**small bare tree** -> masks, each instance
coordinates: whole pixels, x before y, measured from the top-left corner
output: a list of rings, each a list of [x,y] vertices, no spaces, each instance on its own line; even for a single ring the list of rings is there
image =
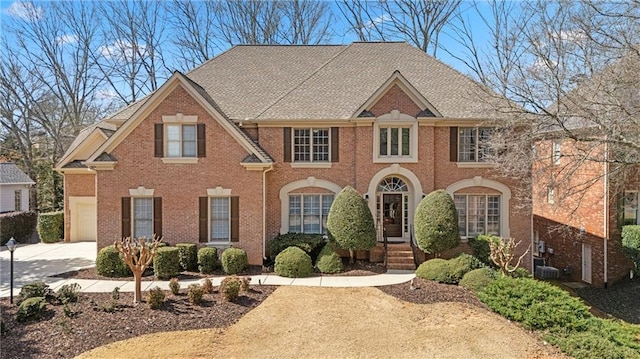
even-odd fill
[[[516,256],[515,251],[519,246],[522,241],[517,242],[512,238],[504,240],[496,241],[489,241],[490,251],[490,258],[499,268],[503,275],[509,275],[516,271],[524,258],[528,253],[530,249],[530,245],[527,249],[516,261],[515,265],[511,264]]]
[[[135,289],[133,302],[136,304],[140,303],[142,298],[141,289],[141,281],[142,275],[146,269],[152,262],[158,246],[162,242],[162,237],[158,237],[154,235],[152,243],[147,243],[146,238],[140,237],[133,241],[130,237],[119,239],[114,242],[115,247],[123,257],[125,262],[130,268],[134,275]]]

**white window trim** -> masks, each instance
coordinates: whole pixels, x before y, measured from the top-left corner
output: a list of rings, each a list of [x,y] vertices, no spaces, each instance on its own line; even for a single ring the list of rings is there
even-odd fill
[[[322,212],[323,201],[323,197],[328,196],[333,196],[334,201],[337,194],[331,193],[297,193],[293,192],[288,194],[289,200],[291,196],[299,196],[301,200],[301,211],[300,215],[301,223],[301,231],[295,233],[318,234],[323,234],[323,218],[328,217],[328,213],[324,216]],[[314,232],[310,233],[304,231],[304,219],[305,215],[304,210],[304,196],[319,196],[320,198],[319,204],[320,208],[320,228],[321,232],[319,233]],[[287,217],[290,229],[290,213],[288,213]]]
[[[295,168],[294,164],[301,168],[330,168],[332,155],[331,151],[333,138],[331,132],[332,132],[330,127],[293,127],[291,130],[291,160],[292,168]],[[311,135],[310,152],[310,161],[296,161],[295,158],[295,130],[309,130]],[[313,158],[314,154],[313,149],[314,145],[313,140],[313,130],[326,130],[328,134],[328,161],[314,161]],[[329,165],[329,167],[319,167],[323,165]]]
[[[550,204],[554,204],[555,202],[555,190],[554,186],[550,185],[548,186],[547,187],[547,203]]]
[[[135,208],[135,199],[151,199],[151,237],[146,239],[149,241],[153,240],[154,233],[154,204],[152,195],[136,195],[131,197],[131,235],[133,240],[139,238],[135,234],[136,215]],[[131,189],[130,192],[131,194]]]
[[[503,238],[510,238],[510,209],[511,191],[508,186],[499,182],[481,177],[482,176],[476,176],[469,179],[465,179],[454,183],[448,186],[446,190],[453,199],[454,193],[468,187],[486,187],[500,192],[500,233]]]
[[[196,123],[188,122],[184,122],[178,122],[166,123],[163,127],[163,151],[164,157],[162,157],[163,163],[198,163],[198,131]],[[168,126],[172,125],[179,126],[180,128],[180,156],[171,157],[167,156],[169,143],[168,136]],[[184,140],[183,135],[183,126],[194,126],[196,135],[195,142],[195,156],[183,156],[183,144]]]
[[[552,163],[555,165],[561,164],[560,163],[562,155],[562,145],[560,141],[558,140],[553,140],[552,145]]]
[[[461,236],[461,240],[462,239],[468,240],[469,238],[473,238],[473,236],[468,236],[469,213],[468,206],[468,196],[484,196],[486,200],[485,203],[485,231],[486,233],[486,228],[488,224],[488,196],[495,196],[499,197],[500,201],[502,203],[502,195],[495,193],[483,193],[485,192],[477,193],[462,193],[455,193],[454,196],[463,196],[467,197],[467,202],[466,200],[467,208],[464,210],[467,214],[466,223],[467,227],[465,230],[466,236]],[[502,204],[500,202],[499,213],[499,232],[498,236],[502,238],[508,238],[502,235],[502,225],[501,227],[502,219]]]
[[[289,233],[289,194],[298,189],[308,187],[316,187],[325,189],[334,193],[334,198],[342,189],[342,187],[332,182],[316,178],[311,176],[305,179],[294,181],[282,187],[279,194],[281,211],[281,221],[280,234]]]
[[[497,166],[493,163],[485,160],[480,160],[480,129],[489,129],[495,132],[495,128],[489,127],[468,127],[462,126],[458,128],[458,139],[457,158],[458,156],[457,166],[460,168],[487,168]],[[473,129],[476,141],[475,146],[475,161],[460,161],[460,157],[461,135],[461,129]],[[471,164],[466,166],[461,164]]]
[[[627,193],[634,193],[636,198],[636,202],[638,203],[638,208],[636,208],[636,225],[640,225],[640,191],[636,190],[626,190],[623,192],[623,196],[626,197]],[[625,219],[626,219],[624,215],[626,211],[626,207],[623,202],[623,205],[621,209],[623,213],[622,212],[623,223]]]
[[[231,243],[231,213],[232,211],[231,206],[231,202],[230,189],[226,190],[223,189],[224,192],[228,191],[229,195],[219,194],[221,195],[216,194],[212,195],[209,194],[210,189],[207,190],[208,195],[208,199],[207,203],[208,207],[208,225],[207,244],[215,246],[220,245],[227,245]],[[215,198],[226,198],[228,202],[228,211],[229,215],[228,222],[228,231],[229,235],[227,240],[215,240],[215,241],[211,239],[212,232],[212,228],[211,223],[212,219],[211,202]],[[216,187],[213,192],[219,192],[220,187]]]
[[[23,198],[23,193],[22,189],[19,189],[14,191],[14,211],[22,211]]]
[[[387,114],[377,117],[373,126],[373,145],[372,158],[374,163],[414,163],[418,162],[418,122],[416,118],[399,112],[398,110],[394,110]],[[389,155],[385,156],[380,156],[380,127],[385,128],[389,128],[393,127],[398,128],[410,128],[410,138],[409,155],[407,156],[398,155],[394,156]]]
[[[162,118],[162,122],[165,123],[171,123],[184,124],[197,123],[198,116],[196,115],[186,115],[186,116],[181,113],[177,113],[176,115],[163,115]]]

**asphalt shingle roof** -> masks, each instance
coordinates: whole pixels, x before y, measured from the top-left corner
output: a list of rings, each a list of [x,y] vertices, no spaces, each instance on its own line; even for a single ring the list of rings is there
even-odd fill
[[[27,175],[14,163],[7,162],[5,163],[0,163],[0,184],[34,184],[35,182]]]

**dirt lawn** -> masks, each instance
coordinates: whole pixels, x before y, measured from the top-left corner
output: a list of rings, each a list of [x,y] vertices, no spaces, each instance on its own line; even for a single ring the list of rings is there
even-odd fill
[[[77,358],[168,358],[300,358],[388,358],[393,357],[418,358],[565,358],[555,350],[544,345],[533,336],[500,316],[482,309],[462,303],[415,304],[401,301],[374,288],[346,288],[280,287],[260,305],[225,331],[217,329],[152,334],[103,346],[82,354]]]

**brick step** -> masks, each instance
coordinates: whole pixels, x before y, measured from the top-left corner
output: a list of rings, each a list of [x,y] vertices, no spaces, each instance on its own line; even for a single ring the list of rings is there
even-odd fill
[[[388,254],[388,258],[395,257],[405,258],[408,257],[413,258],[413,252],[411,251],[389,251]]]
[[[414,270],[416,269],[414,263],[387,263],[387,270]]]
[[[413,257],[393,257],[389,258],[388,256],[387,261],[387,263],[414,263],[414,261]]]

